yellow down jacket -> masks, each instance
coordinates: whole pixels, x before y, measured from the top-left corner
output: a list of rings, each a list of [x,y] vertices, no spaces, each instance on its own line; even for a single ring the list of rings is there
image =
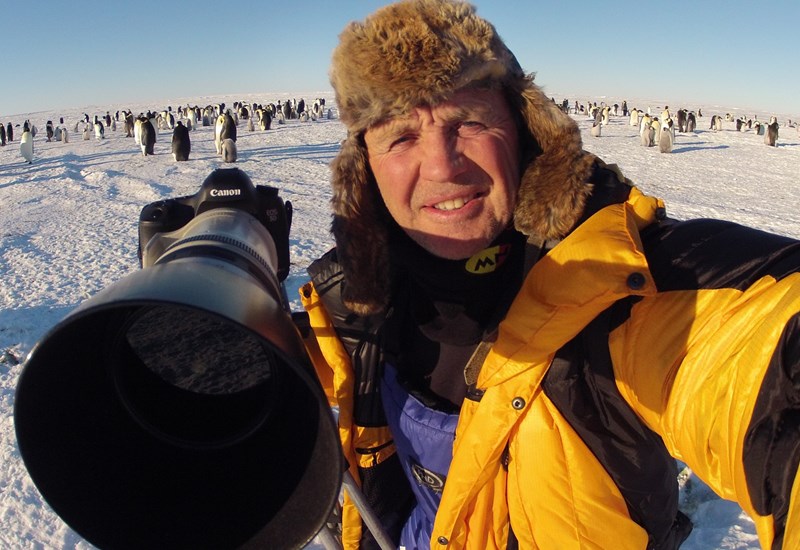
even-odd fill
[[[602,206],[534,264],[509,310],[477,378],[478,399],[466,399],[461,409],[451,464],[434,527],[430,548],[505,549],[511,530],[523,549],[643,549],[675,546],[647,522],[648,513],[658,524],[660,491],[637,486],[637,477],[654,464],[646,455],[620,462],[614,458],[641,447],[623,432],[615,449],[605,447],[606,430],[613,431],[617,415],[631,415],[634,437],[649,438],[685,464],[723,498],[737,501],[755,521],[762,548],[800,548],[797,469],[800,435],[797,418],[800,399],[800,247],[796,241],[717,221],[667,222],[662,202],[631,187],[624,201]],[[300,291],[316,341],[308,343],[320,378],[332,404],[339,408],[339,430],[345,455],[356,478],[393,456],[392,436],[386,427],[358,425],[355,400],[365,383],[363,364],[354,368],[358,346],[344,346],[352,316],[335,313],[323,296],[340,283],[333,269],[318,275]],[[343,541],[346,548],[357,548],[363,531],[358,513],[347,499],[343,515]],[[609,374],[586,383],[596,361],[579,351],[600,338]],[[605,392],[620,400],[627,412],[608,411],[597,395]],[[582,405],[591,400],[601,403],[584,411]],[[675,485],[672,471],[664,484]],[[665,488],[673,501],[677,489]],[[600,330],[589,330],[605,317]]]

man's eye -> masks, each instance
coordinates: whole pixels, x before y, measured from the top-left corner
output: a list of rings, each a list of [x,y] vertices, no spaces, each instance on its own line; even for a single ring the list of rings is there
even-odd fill
[[[458,129],[460,135],[471,135],[479,132],[486,128],[486,127],[483,123],[475,121],[471,121],[467,120],[460,123]]]
[[[409,142],[413,139],[413,136],[409,135],[402,135],[391,142],[390,148],[393,148],[397,146],[401,146]]]

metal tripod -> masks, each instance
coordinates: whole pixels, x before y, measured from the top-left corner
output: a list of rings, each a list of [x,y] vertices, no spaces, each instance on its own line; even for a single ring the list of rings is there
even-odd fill
[[[374,513],[352,475],[349,471],[345,471],[343,476],[342,487],[347,493],[354,503],[367,527],[374,537],[381,550],[395,550],[396,548],[394,544],[384,530],[377,517]],[[335,533],[332,527],[326,526],[317,535],[324,546],[328,550],[341,550],[342,546],[341,542]]]

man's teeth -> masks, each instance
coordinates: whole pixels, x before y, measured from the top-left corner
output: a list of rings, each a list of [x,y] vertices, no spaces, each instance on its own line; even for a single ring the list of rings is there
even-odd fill
[[[463,198],[455,198],[457,199],[447,200],[442,202],[434,205],[434,208],[447,211],[461,208],[469,201]]]

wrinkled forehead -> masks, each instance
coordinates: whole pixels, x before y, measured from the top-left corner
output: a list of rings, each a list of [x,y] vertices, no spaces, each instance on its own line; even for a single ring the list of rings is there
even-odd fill
[[[474,118],[484,121],[490,121],[510,115],[510,106],[500,86],[471,87],[461,89],[436,103],[423,103],[412,106],[401,112],[390,115],[369,126],[366,131],[389,131],[411,126],[418,125],[423,117],[429,116],[443,122],[457,122]]]

